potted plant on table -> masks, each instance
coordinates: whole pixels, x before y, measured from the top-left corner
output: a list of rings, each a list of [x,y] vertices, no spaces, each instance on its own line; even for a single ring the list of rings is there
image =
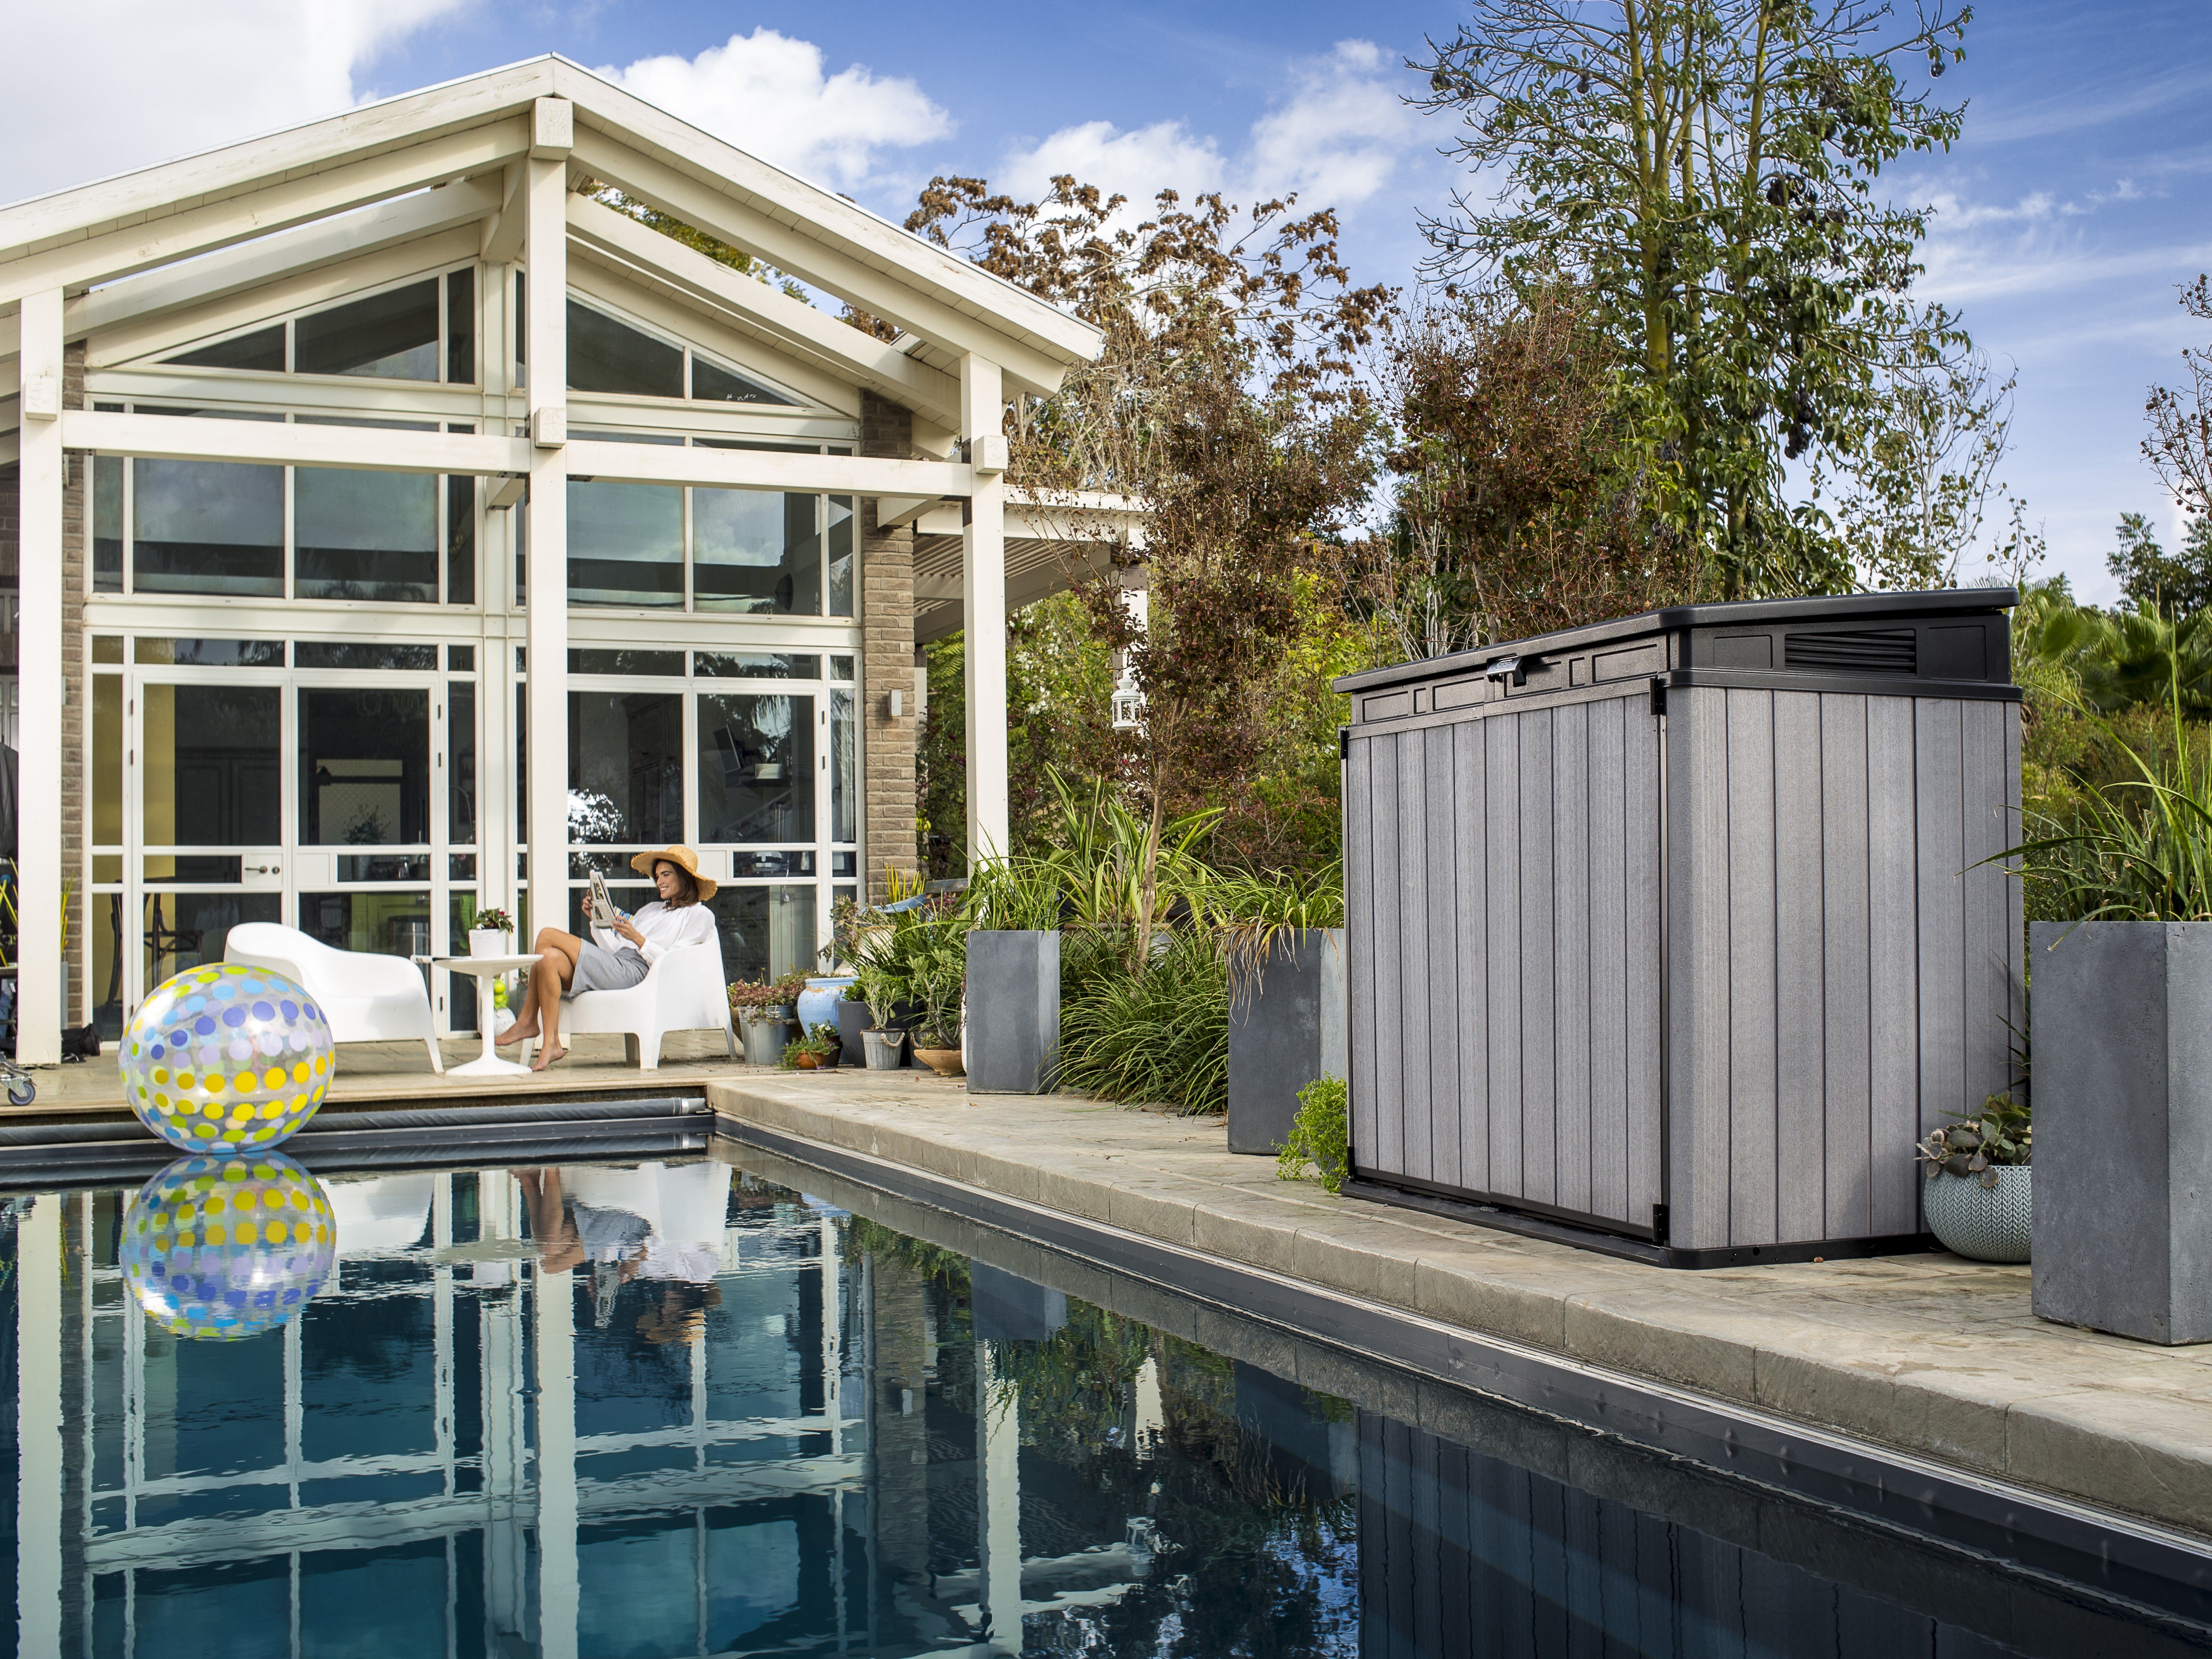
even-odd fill
[[[502,908],[491,908],[477,910],[471,919],[467,929],[468,952],[474,958],[491,957],[508,954],[507,941],[515,928],[511,915]]]
[[[1966,1259],[1996,1263],[2024,1263],[2030,1259],[2032,1205],[2032,1125],[2029,1108],[2006,1094],[1992,1094],[1978,1115],[1959,1114],[1959,1122],[1934,1131],[1917,1146],[1917,1158],[1925,1165],[1923,1208],[1930,1230],[1947,1248]]]
[[[836,1026],[823,1022],[813,1026],[807,1035],[787,1043],[779,1065],[784,1069],[809,1070],[836,1069],[842,1049],[842,1036]]]
[[[795,1022],[794,1004],[805,977],[795,970],[776,978],[733,983],[729,988],[730,1004],[743,1034],[748,1063],[773,1066],[780,1063],[788,1040],[788,1028]]]

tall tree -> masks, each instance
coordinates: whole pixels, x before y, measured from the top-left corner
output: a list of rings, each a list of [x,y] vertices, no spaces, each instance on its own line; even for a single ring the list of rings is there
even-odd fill
[[[2119,584],[2130,610],[2176,620],[2194,615],[2212,605],[2212,519],[2197,517],[2191,520],[2179,552],[2170,556],[2165,552],[2148,517],[2130,512],[2122,515],[2116,531],[2116,546],[2106,556],[2107,568]]]
[[[2152,387],[2146,405],[2152,435],[2142,443],[2144,456],[2175,498],[2199,518],[2212,517],[2212,351],[2187,348],[2182,354],[2192,383],[2184,393],[2161,386]],[[2202,274],[2179,295],[2181,306],[2194,319],[2212,323],[2212,278]]]
[[[1424,107],[1462,118],[1452,151],[1480,176],[1426,226],[1439,271],[1497,270],[1523,289],[1566,274],[1588,287],[1621,370],[1662,514],[1711,551],[1711,586],[1723,593],[1819,590],[1850,583],[1850,565],[1820,513],[1785,499],[1786,463],[1814,450],[1855,455],[1879,413],[1880,371],[1908,319],[1905,304],[1928,214],[1881,202],[1873,190],[1883,166],[1904,152],[1948,147],[1960,131],[1961,110],[1939,106],[1907,74],[1918,63],[1932,78],[1960,57],[1968,11],[1923,3],[1903,24],[1872,0],[1474,0],[1473,20],[1419,64],[1431,76]]]

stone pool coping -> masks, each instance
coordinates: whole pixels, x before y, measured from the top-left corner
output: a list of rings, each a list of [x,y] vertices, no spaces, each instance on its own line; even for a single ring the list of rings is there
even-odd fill
[[[1663,1269],[1274,1180],[1272,1159],[1228,1154],[1222,1121],[1176,1118],[1073,1097],[969,1097],[958,1083],[906,1071],[716,1079],[706,1089],[714,1109],[730,1117],[1413,1312],[1443,1322],[1863,1438],[1967,1473],[2002,1479],[2212,1540],[2212,1346],[2168,1350],[2034,1319],[2027,1268],[1971,1264],[1944,1254],[1691,1272]]]

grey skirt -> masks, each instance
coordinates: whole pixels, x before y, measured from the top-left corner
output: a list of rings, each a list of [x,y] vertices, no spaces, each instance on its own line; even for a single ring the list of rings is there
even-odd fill
[[[646,977],[650,968],[638,951],[627,946],[611,953],[590,939],[580,940],[580,949],[573,984],[563,993],[564,1001],[588,991],[618,990],[635,986]]]

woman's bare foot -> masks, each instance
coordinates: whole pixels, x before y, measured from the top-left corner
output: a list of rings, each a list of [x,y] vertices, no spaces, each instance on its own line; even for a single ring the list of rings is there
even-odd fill
[[[565,1057],[566,1048],[549,1046],[542,1048],[532,1064],[532,1070],[541,1072],[555,1062]]]
[[[495,1045],[505,1046],[534,1038],[539,1035],[539,1025],[533,1017],[529,1021],[517,1021],[495,1036]]]

